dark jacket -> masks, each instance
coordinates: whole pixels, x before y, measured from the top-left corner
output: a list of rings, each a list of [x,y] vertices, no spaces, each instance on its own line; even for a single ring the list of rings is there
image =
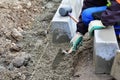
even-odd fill
[[[114,0],[111,1],[111,6],[109,7],[102,13],[101,18],[102,23],[106,26],[116,25],[117,24],[115,23],[120,21],[120,4]]]
[[[89,8],[90,7],[94,7],[105,6],[107,4],[107,0],[84,0],[83,5],[83,9]]]
[[[117,24],[116,23],[116,21],[120,20],[120,4],[115,1],[116,0],[111,0],[111,4],[112,3],[110,7],[109,7],[102,13],[101,18],[102,23],[106,26],[113,25]],[[84,0],[82,11],[87,8],[94,7],[105,6],[107,4],[107,0]],[[83,23],[81,19],[81,14],[79,17],[79,22],[77,24],[77,32],[79,32],[83,34],[83,35],[87,32],[88,28],[89,27],[86,27]]]

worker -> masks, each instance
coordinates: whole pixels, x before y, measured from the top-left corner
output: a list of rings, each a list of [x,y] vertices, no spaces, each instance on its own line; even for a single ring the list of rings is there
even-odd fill
[[[110,0],[112,1],[104,0],[84,0],[83,5],[82,11],[79,17],[79,22],[77,24],[77,28],[75,36],[71,39],[70,43],[72,46],[68,52],[69,53],[70,53],[77,50],[78,46],[81,45],[82,45],[82,39],[85,33],[88,32],[89,32],[90,35],[92,35],[94,30],[105,28],[105,27],[110,26],[117,25],[117,22],[120,21],[120,0]],[[94,26],[91,26],[91,24],[94,24]]]

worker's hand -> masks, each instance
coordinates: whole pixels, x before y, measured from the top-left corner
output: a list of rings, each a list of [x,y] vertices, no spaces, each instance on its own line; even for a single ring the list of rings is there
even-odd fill
[[[82,46],[82,41],[83,37],[78,31],[75,36],[74,36],[70,42],[71,45],[71,49],[67,52],[70,53],[77,50],[77,49],[81,44]]]
[[[88,32],[89,30],[89,35],[92,36],[95,29],[96,30],[97,30],[105,28],[105,27],[100,20],[94,20],[90,22],[89,25]]]

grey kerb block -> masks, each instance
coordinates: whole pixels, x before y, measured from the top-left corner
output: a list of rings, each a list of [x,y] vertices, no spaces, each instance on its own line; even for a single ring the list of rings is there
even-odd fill
[[[66,42],[70,40],[74,35],[76,31],[76,23],[68,16],[64,17],[60,16],[59,12],[59,8],[63,6],[71,6],[72,8],[72,14],[71,12],[72,16],[73,16],[78,19],[78,17],[80,13],[82,6],[82,0],[63,0],[60,5],[53,18],[51,22],[51,28],[52,36],[52,40],[55,44],[56,42],[59,43]]]
[[[120,49],[119,48],[118,44],[114,30],[113,26],[109,26],[108,28],[100,30],[95,30],[94,39],[94,61],[95,69],[95,73],[110,73],[113,62],[113,60],[116,54],[116,50]]]
[[[112,67],[111,74],[116,80],[120,80],[120,50],[117,50],[116,53],[117,53],[115,57],[114,62]]]

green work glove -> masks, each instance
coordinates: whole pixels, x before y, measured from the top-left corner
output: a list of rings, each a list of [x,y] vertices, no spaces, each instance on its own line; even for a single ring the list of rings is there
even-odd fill
[[[105,27],[100,20],[94,20],[90,22],[89,25],[88,31],[90,36],[94,36],[93,35],[94,30],[97,30],[105,28]]]
[[[76,33],[76,34],[72,39],[70,42],[71,46],[71,48],[72,50],[70,51],[76,51],[78,47],[82,45],[82,41],[83,37],[80,33]]]

